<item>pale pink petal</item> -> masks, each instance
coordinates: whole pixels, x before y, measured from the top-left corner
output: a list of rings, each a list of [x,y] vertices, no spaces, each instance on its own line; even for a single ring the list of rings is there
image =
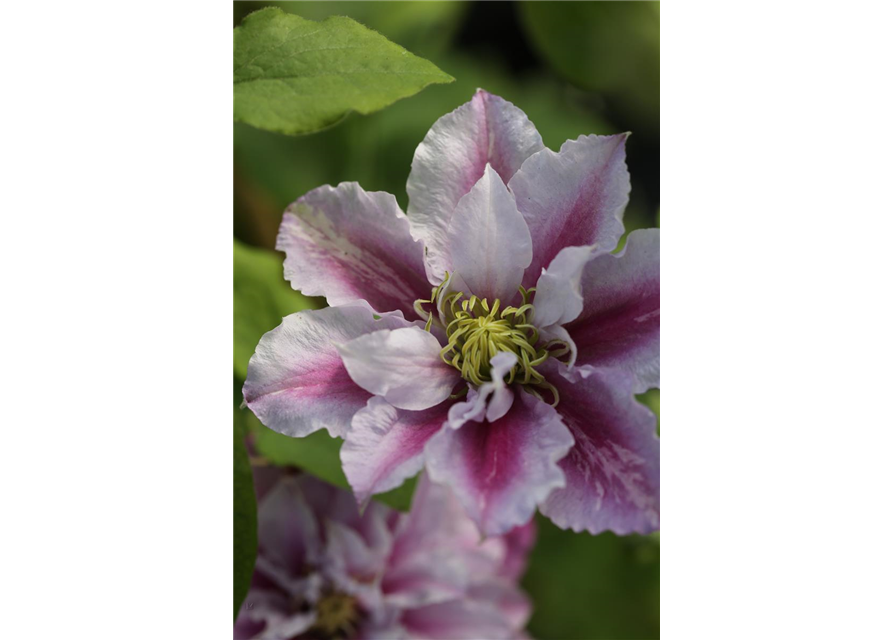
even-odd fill
[[[481,421],[485,419],[494,422],[505,415],[511,408],[515,393],[505,383],[504,378],[514,367],[517,363],[517,356],[510,352],[499,352],[490,359],[491,370],[490,375],[492,380],[481,385],[478,389],[468,386],[468,394],[464,402],[455,403],[449,410],[448,423],[453,429],[458,428],[468,421]]]
[[[315,612],[288,614],[282,612],[288,611],[289,604],[282,596],[256,591],[252,591],[245,600],[234,625],[233,640],[286,640],[297,636],[311,628],[316,620]]]
[[[450,487],[485,536],[502,534],[530,519],[537,507],[555,489],[564,486],[564,477],[557,463],[573,445],[573,438],[553,408],[529,394],[519,393],[508,414],[493,423],[469,422],[457,429],[443,429],[426,444],[426,466],[432,480]]]
[[[660,385],[660,240],[659,229],[632,231],[621,255],[601,255],[588,263],[584,271],[582,285],[584,308],[579,317],[565,327],[575,342],[578,351],[577,366],[585,370],[590,367],[619,369],[634,374],[637,379],[635,390],[639,393]]]
[[[389,519],[394,512],[383,504],[373,502],[360,514],[356,501],[352,493],[324,482],[309,474],[301,474],[298,479],[305,501],[318,519],[334,521],[360,532],[369,548],[382,553],[392,545],[393,539]]]
[[[296,313],[285,318],[280,326],[264,335],[250,361],[243,391],[247,405],[267,427],[289,436],[302,437],[325,427],[332,436],[344,436],[353,414],[364,406],[371,394],[357,386],[350,377],[335,346],[370,332],[413,326],[401,317],[389,313],[376,320],[371,308],[365,303]]]
[[[583,269],[596,253],[593,247],[567,247],[561,250],[537,280],[534,300],[535,310],[534,322],[540,327],[547,327],[554,324],[563,324],[571,321],[579,315],[584,305],[581,289],[581,280]]]
[[[322,552],[321,533],[317,519],[303,499],[303,495],[296,478],[284,476],[262,501],[258,508],[258,531],[259,553],[268,559],[278,568],[286,571],[295,576],[300,576],[304,565],[318,560]]]
[[[632,375],[610,370],[593,370],[590,376],[572,383],[557,375],[549,376],[561,394],[557,410],[573,435],[575,443],[569,454],[559,463],[566,477],[567,487],[554,491],[540,508],[541,512],[552,519],[559,527],[596,534],[609,530],[621,534],[650,532],[659,529],[659,441],[655,433],[656,417],[635,399],[632,392]]]
[[[457,429],[469,421],[475,421],[479,422],[484,420],[486,409],[486,396],[482,396],[473,386],[469,384],[467,394],[464,401],[453,404],[448,411],[448,424],[452,429]]]
[[[432,483],[425,474],[421,474],[413,498],[412,508],[398,528],[389,562],[389,568],[382,582],[382,588],[388,601],[404,607],[415,607],[460,597],[465,593],[474,568],[486,569],[484,559],[474,551],[479,547],[480,536],[475,525],[465,514],[461,506],[446,487]],[[489,565],[492,574],[497,565],[492,560]]]
[[[485,298],[491,301],[502,300],[504,307],[516,296],[524,271],[532,258],[531,238],[525,221],[516,208],[514,199],[495,170],[488,163],[483,175],[470,191],[460,199],[454,211],[449,230],[452,269],[460,274],[471,291],[480,298]]]
[[[514,194],[519,211],[524,215],[534,242],[533,259],[524,276],[524,287],[532,287],[546,267],[564,247],[596,245],[601,252],[614,249],[623,232],[622,216],[629,197],[630,183],[625,161],[624,145],[628,134],[610,136],[585,136],[565,142],[558,154],[546,148],[530,157],[509,182],[509,188]]]
[[[445,282],[437,298],[437,309],[441,322],[445,323],[447,318],[445,312],[447,309],[446,300],[452,294],[458,292],[462,292],[466,298],[470,298],[472,294],[471,288],[467,284],[459,273],[451,272]]]
[[[387,602],[401,608],[416,607],[452,599],[463,596],[467,588],[468,573],[464,557],[458,556],[454,549],[440,547],[434,549],[424,556],[416,555],[391,567],[383,578],[381,587]]]
[[[416,150],[407,184],[409,199],[409,215],[413,236],[424,241],[427,251],[427,262],[432,283],[439,283],[450,268],[448,231],[454,209],[460,198],[470,191],[484,173],[485,167],[489,163],[506,184],[526,159],[543,148],[542,139],[525,114],[512,104],[483,90],[478,90],[471,101],[439,119]]]
[[[533,609],[530,599],[510,580],[494,579],[470,587],[467,594],[470,599],[477,602],[490,604],[500,610],[513,629],[520,630],[527,624]]]
[[[423,556],[436,547],[447,546],[452,549],[457,549],[477,546],[480,541],[479,533],[475,525],[466,515],[463,508],[448,487],[432,482],[426,472],[420,476],[413,498],[412,507],[407,518],[396,535],[393,557],[394,562],[398,564],[404,562],[408,557]]]
[[[502,537],[506,549],[503,564],[497,575],[512,581],[518,581],[527,569],[528,556],[536,541],[536,530],[535,519],[531,520],[525,524],[514,528]]]
[[[413,640],[410,636],[405,628],[396,620],[391,620],[387,619],[383,621],[373,620],[367,620],[357,629],[356,634],[351,640]],[[399,609],[395,608],[394,612],[399,617]]]
[[[501,640],[511,638],[513,630],[509,621],[497,607],[491,604],[474,602],[466,599],[458,599],[421,607],[404,612],[401,619],[402,625],[409,631],[411,636],[418,640]]]
[[[539,328],[539,337],[541,342],[547,343],[553,340],[559,340],[565,343],[569,349],[569,353],[561,357],[561,361],[567,363],[567,368],[561,367],[561,373],[568,376],[568,369],[572,369],[577,357],[577,348],[575,343],[567,331],[563,326],[555,324],[544,328]],[[580,374],[579,373],[571,375],[571,379],[576,379]]]
[[[338,351],[352,379],[360,386],[372,394],[384,397],[389,403],[398,408],[417,411],[437,405],[448,397],[461,378],[457,370],[443,362],[440,356],[441,345],[433,335],[414,325],[408,328],[379,331],[365,335],[338,346]]]
[[[386,558],[384,554],[386,549],[377,550],[370,547],[365,539],[354,529],[336,521],[327,520],[325,524],[326,536],[326,554],[328,565],[334,571],[342,571],[355,581],[363,583],[371,581],[384,570]]]
[[[357,499],[358,503],[363,504],[373,495],[394,489],[421,470],[424,464],[423,450],[426,443],[446,422],[449,401],[423,411],[408,411],[396,408],[380,397],[372,397],[364,408],[356,413],[340,453],[344,471]]]
[[[356,529],[360,528],[362,519],[355,500],[350,492],[327,483],[309,474],[301,474],[298,479],[305,500],[319,521],[331,520]]]
[[[510,352],[500,352],[491,358],[491,381],[481,385],[479,391],[480,395],[485,398],[490,397],[485,417],[487,421],[494,422],[503,417],[511,408],[515,394],[505,383],[504,378],[517,365],[517,356]]]
[[[430,287],[425,274],[423,246],[412,238],[407,218],[392,195],[384,192],[366,192],[357,183],[341,183],[336,188],[326,185],[313,190],[289,206],[284,215],[277,239],[277,250],[285,252],[285,277],[297,289],[306,295],[325,296],[330,306],[365,300],[379,312],[400,310],[408,317],[414,317],[413,301],[430,296]]]

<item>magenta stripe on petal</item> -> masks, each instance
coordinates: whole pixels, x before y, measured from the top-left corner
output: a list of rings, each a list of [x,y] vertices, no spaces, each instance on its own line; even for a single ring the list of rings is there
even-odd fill
[[[441,281],[446,270],[451,270],[448,231],[454,208],[462,197],[471,190],[484,173],[488,162],[506,184],[526,159],[543,148],[542,139],[523,111],[501,98],[479,89],[470,101],[437,120],[416,150],[407,186],[409,201],[409,216],[414,237],[424,241],[427,251],[429,276],[435,284]]]
[[[533,259],[525,274],[524,286],[533,287],[542,272],[564,247],[594,245],[601,251],[613,251],[623,232],[622,216],[629,198],[630,182],[625,160],[625,142],[627,134],[611,136],[585,136],[565,142],[558,154],[546,148],[530,157],[509,182],[509,188],[514,194],[518,208],[527,221],[533,241]]]
[[[306,295],[325,296],[331,306],[365,300],[378,312],[402,311],[407,318],[414,318],[413,301],[430,296],[430,286],[425,275],[422,244],[413,240],[409,228],[409,222],[392,195],[384,192],[366,192],[356,183],[342,183],[334,188],[327,185],[313,190],[289,206],[283,218],[277,239],[277,249],[286,253],[285,277],[296,288]]]
[[[325,427],[332,436],[342,436],[346,433],[354,413],[365,406],[371,394],[356,385],[350,377],[335,346],[376,330],[408,327],[412,325],[400,316],[386,315],[375,321],[372,309],[363,304],[300,312],[286,317],[280,326],[264,335],[249,363],[247,377],[243,390],[247,405],[267,427],[289,436],[302,437]]]
[[[539,510],[561,527],[595,534],[608,530],[621,534],[650,532],[659,529],[659,440],[655,434],[656,418],[649,410],[635,400],[632,391],[632,376],[621,372],[606,370],[594,370],[589,377],[572,383],[558,375],[551,375],[550,380],[558,387],[561,398],[557,410],[573,435],[575,443],[569,454],[559,463],[566,477],[567,486],[551,494]]]
[[[518,393],[510,411],[496,422],[469,422],[457,429],[443,429],[431,439],[425,449],[427,469],[432,480],[451,487],[467,512],[478,525],[484,535],[502,534],[530,519],[537,507],[554,489],[564,486],[564,477],[557,464],[573,444],[573,439],[553,408],[527,393]]]
[[[360,504],[364,503],[372,495],[394,489],[421,470],[424,464],[423,451],[425,445],[432,436],[445,425],[450,400],[423,411],[408,411],[395,408],[382,398],[373,396],[365,407],[356,413],[341,450],[341,458],[344,471]]]

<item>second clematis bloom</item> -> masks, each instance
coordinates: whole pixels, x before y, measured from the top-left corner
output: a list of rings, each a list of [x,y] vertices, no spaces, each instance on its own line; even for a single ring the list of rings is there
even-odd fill
[[[531,613],[530,601],[517,585],[535,537],[533,523],[512,530],[509,534],[481,541],[474,524],[467,518],[448,490],[421,477],[410,512],[403,514],[376,503],[360,514],[351,494],[306,475],[295,475],[269,466],[254,469],[258,499],[258,552],[251,587],[234,625],[234,640],[346,640],[373,639],[406,640],[517,639],[526,637],[523,630]]]
[[[653,414],[635,400],[634,394],[659,385],[659,229],[632,231],[622,253],[612,254],[623,232],[622,218],[630,188],[624,148],[627,135],[582,136],[551,152],[520,108],[480,89],[471,101],[436,122],[416,151],[408,183],[409,215],[403,213],[390,193],[365,192],[355,182],[317,188],[290,205],[284,216],[276,247],[285,253],[285,277],[303,294],[325,296],[331,308],[294,314],[263,337],[249,365],[244,394],[248,406],[269,428],[297,438],[324,428],[345,440],[341,453],[344,470],[360,504],[426,468],[432,481],[448,485],[484,535],[499,535],[529,520],[537,508],[561,527],[581,531],[650,532],[659,527],[659,447]]]

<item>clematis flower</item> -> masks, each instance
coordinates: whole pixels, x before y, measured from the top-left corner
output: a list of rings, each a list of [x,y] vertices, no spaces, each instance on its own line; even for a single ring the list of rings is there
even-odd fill
[[[583,136],[566,142],[557,153],[545,147],[532,122],[513,104],[479,89],[471,101],[438,120],[416,150],[407,186],[410,215],[403,214],[392,194],[365,191],[355,182],[317,188],[288,206],[276,244],[285,254],[285,278],[306,295],[326,296],[330,308],[294,314],[262,339],[249,365],[244,394],[248,406],[269,428],[297,438],[323,428],[346,440],[340,452],[344,471],[361,505],[425,468],[434,482],[449,485],[484,535],[498,535],[529,520],[537,508],[561,527],[581,531],[650,532],[659,527],[659,448],[654,417],[633,395],[659,385],[659,229],[632,231],[622,252],[612,253],[624,231],[622,219],[630,188],[624,153],[627,135]]]
[[[477,530],[447,489],[431,483],[423,476],[416,492],[410,513],[404,514],[374,502],[360,515],[351,494],[306,475],[296,476],[262,468],[257,475],[259,549],[252,584],[234,625],[234,638],[271,640],[381,638],[417,638],[446,640],[520,638],[530,614],[530,602],[517,585],[535,534],[532,524],[513,530],[509,535],[480,541]]]

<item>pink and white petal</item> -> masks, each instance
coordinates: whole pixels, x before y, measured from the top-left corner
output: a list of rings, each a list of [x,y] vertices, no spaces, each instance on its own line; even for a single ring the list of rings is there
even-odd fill
[[[407,184],[409,199],[409,216],[413,237],[424,241],[429,278],[434,285],[442,281],[446,271],[452,271],[449,254],[448,230],[456,204],[480,179],[488,162],[506,184],[526,159],[543,148],[542,138],[522,110],[501,98],[479,89],[470,101],[437,120],[416,150]]]
[[[659,229],[634,230],[630,235],[622,253],[615,255],[601,255],[589,262],[584,271],[582,281],[584,308],[579,317],[565,327],[574,340],[578,349],[577,367],[616,368],[636,375],[636,394],[660,385],[660,240]]]
[[[514,392],[505,384],[504,377],[517,365],[517,356],[510,352],[499,352],[490,359],[492,380],[481,385],[477,390],[468,385],[468,393],[464,402],[455,403],[449,410],[448,417],[448,423],[451,428],[457,429],[468,421],[475,421],[480,422],[485,419],[494,422],[505,415],[511,407],[514,399]]]
[[[367,303],[300,312],[287,316],[279,326],[262,337],[249,363],[243,392],[247,405],[265,426],[291,437],[303,437],[325,427],[332,436],[344,437],[355,412],[365,406],[371,394],[353,383],[334,344],[347,342],[362,335],[382,329],[395,329],[414,326],[398,315],[386,314],[377,320]]]
[[[284,613],[288,607],[288,592],[280,589],[277,584],[267,582],[262,576],[260,578],[256,569],[252,579],[252,585],[240,608],[234,628],[234,639],[246,638],[257,638],[260,632],[281,622],[286,618]]]
[[[350,492],[323,481],[309,474],[300,474],[297,479],[306,502],[319,521],[330,520],[338,522],[346,526],[356,529],[360,529],[362,519],[353,496]]]
[[[259,554],[270,560],[275,567],[285,571],[288,576],[300,576],[304,566],[317,561],[321,557],[322,549],[321,533],[315,516],[304,500],[302,492],[294,477],[283,477],[265,497],[258,507],[258,534]]]
[[[478,528],[465,512],[464,508],[448,487],[431,481],[426,473],[420,477],[406,525],[396,537],[391,563],[394,568],[431,566],[433,557],[438,557],[437,564],[450,567],[451,586],[463,589],[469,584],[490,578],[498,573],[506,558],[506,545],[501,537],[493,537],[482,541]],[[444,583],[443,572],[438,572],[438,581]]]
[[[257,640],[285,640],[296,637],[301,634],[310,629],[316,621],[316,612],[310,612],[308,613],[298,613],[284,616],[275,624],[269,624],[257,638]]]
[[[353,581],[363,583],[370,582],[383,571],[386,561],[387,549],[375,549],[369,546],[366,540],[355,529],[336,521],[329,520],[325,522],[326,540],[326,550],[327,566],[337,574],[346,575]]]
[[[539,338],[541,343],[547,343],[553,340],[559,340],[565,343],[569,350],[569,354],[560,356],[563,362],[567,362],[566,367],[561,368],[562,375],[569,376],[574,380],[579,373],[570,373],[574,366],[577,356],[577,348],[575,343],[565,328],[560,325],[551,325],[551,326],[539,329]]]
[[[277,595],[275,602],[263,599],[266,594],[254,591],[247,596],[234,625],[234,640],[282,640],[295,637],[311,628],[316,620],[316,613],[312,611],[307,613],[287,614],[289,603],[285,598]]]
[[[433,407],[446,399],[461,378],[458,370],[443,362],[440,356],[441,346],[436,337],[420,328],[414,327],[379,331],[358,337],[337,347],[346,368],[355,383],[370,393],[382,397],[395,407],[416,411]]]
[[[412,507],[396,535],[392,557],[393,564],[397,566],[414,557],[426,555],[436,548],[446,546],[452,549],[457,549],[477,546],[480,541],[479,533],[475,525],[466,515],[462,506],[448,487],[432,482],[428,474],[424,472],[420,477],[413,496]]]
[[[520,630],[525,627],[532,613],[532,604],[529,598],[514,584],[507,580],[495,579],[471,586],[468,591],[468,597],[474,601],[489,604],[499,609],[513,629]]]
[[[445,302],[450,295],[457,292],[462,292],[466,298],[470,298],[472,294],[471,290],[460,274],[454,271],[448,276],[443,285],[437,298],[437,310],[442,324],[447,324],[447,308]]]
[[[385,620],[381,621],[377,620],[367,620],[356,630],[356,634],[351,640],[411,640],[407,630],[395,620]],[[395,609],[396,616],[399,616],[399,609]]]
[[[617,371],[593,370],[590,376],[572,383],[557,375],[546,375],[559,390],[560,398],[557,410],[573,435],[576,444],[560,463],[567,480],[566,487],[553,492],[539,510],[560,527],[597,534],[607,530],[620,534],[653,532],[659,528],[659,440],[655,434],[656,422],[655,415],[635,400],[632,391],[632,376]]]
[[[513,391],[505,384],[504,377],[510,373],[517,363],[517,356],[510,352],[500,352],[491,358],[490,362],[491,368],[490,375],[492,380],[481,385],[479,392],[485,399],[489,397],[485,419],[490,422],[495,422],[504,416],[511,408],[514,397]]]
[[[455,208],[449,228],[449,233],[452,268],[461,275],[470,290],[480,298],[485,298],[491,301],[498,299],[507,305],[516,295],[525,269],[532,259],[531,237],[524,219],[518,211],[513,197],[496,171],[487,163],[483,175],[470,191],[460,199]]]
[[[344,471],[359,504],[364,505],[372,495],[394,489],[421,470],[424,464],[424,444],[447,422],[448,401],[426,410],[418,411],[406,411],[394,407],[381,397],[372,397],[364,408],[356,413],[340,453]]]
[[[510,562],[514,565],[513,537],[493,537],[481,542],[478,529],[465,513],[462,506],[447,487],[432,483],[424,473],[420,478],[413,500],[413,506],[403,526],[399,529],[382,586],[390,601],[406,607],[415,607],[463,596],[469,587],[494,580]]]
[[[241,609],[234,624],[233,633],[233,640],[252,640],[258,636],[264,629],[266,625],[264,621],[251,618]]]
[[[284,215],[279,231],[276,248],[286,254],[284,265],[285,277],[293,287],[306,295],[325,296],[331,306],[366,300],[379,312],[400,310],[408,317],[414,317],[413,302],[431,294],[425,274],[423,245],[412,238],[408,220],[392,195],[384,192],[366,192],[356,183],[341,183],[336,188],[326,185],[313,190],[290,205]]]
[[[297,479],[306,502],[319,521],[327,520],[339,523],[360,533],[370,549],[383,553],[393,545],[393,535],[388,519],[394,513],[391,509],[380,503],[371,503],[361,515],[352,493],[327,483],[309,474],[301,474]]]
[[[456,403],[451,406],[448,412],[448,424],[452,429],[457,429],[469,421],[473,421],[480,422],[484,420],[486,409],[486,396],[482,396],[473,386],[469,384],[465,401]]]
[[[453,549],[441,546],[434,548],[424,555],[419,554],[405,559],[395,566],[389,566],[381,585],[387,603],[403,608],[416,607],[457,598],[463,596],[468,586],[468,573],[464,557]]]
[[[525,218],[534,241],[533,259],[524,276],[524,286],[529,288],[537,281],[542,271],[564,247],[594,245],[603,251],[613,251],[623,232],[622,215],[629,199],[630,181],[625,162],[625,143],[628,133],[610,136],[584,136],[565,142],[558,153],[545,149],[530,157],[512,178],[508,185],[515,197],[518,208]]]
[[[537,534],[535,520],[533,518],[525,524],[514,528],[502,537],[506,549],[502,566],[498,571],[498,575],[511,581],[517,581],[526,571],[529,554],[535,543]]]
[[[590,245],[580,247],[566,247],[562,249],[540,276],[536,283],[536,290],[533,302],[536,308],[534,319],[535,324],[540,327],[548,327],[555,324],[562,325],[575,319],[581,312],[584,305],[581,288],[581,276],[586,265],[596,254],[596,249]]]
[[[557,463],[573,447],[573,438],[553,408],[529,394],[521,393],[505,416],[493,423],[468,422],[458,429],[444,429],[430,439],[425,449],[427,469],[432,481],[449,486],[484,535],[500,535],[529,520],[538,506],[556,489],[564,486],[564,475]]]
[[[506,640],[512,637],[513,630],[509,622],[498,608],[490,604],[479,603],[466,599],[457,599],[405,611],[400,621],[413,638],[420,640]]]

